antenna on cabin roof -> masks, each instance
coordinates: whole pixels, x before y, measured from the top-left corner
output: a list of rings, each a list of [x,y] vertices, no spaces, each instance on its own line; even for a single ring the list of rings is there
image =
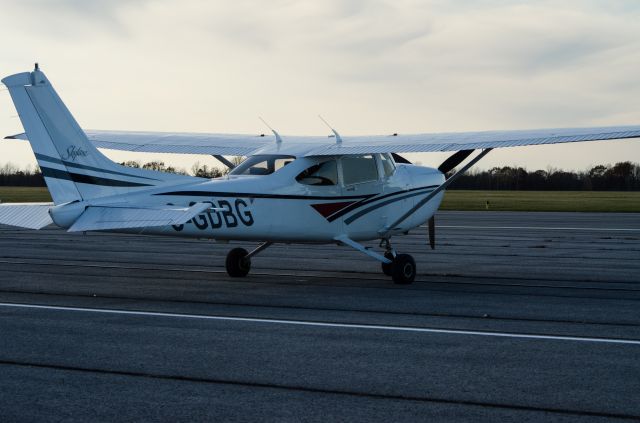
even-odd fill
[[[333,133],[335,135],[337,144],[342,144],[342,139],[339,133],[320,115],[318,115],[318,116]]]
[[[39,71],[39,65],[37,61],[34,66],[34,70],[37,71]]]
[[[282,139],[278,132],[273,129],[263,118],[259,116],[259,118],[273,133],[275,136],[277,145],[282,143]]]

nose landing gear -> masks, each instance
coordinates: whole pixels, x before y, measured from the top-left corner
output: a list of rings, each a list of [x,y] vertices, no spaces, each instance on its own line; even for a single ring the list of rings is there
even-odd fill
[[[381,267],[384,274],[392,277],[393,282],[396,284],[410,284],[414,281],[416,274],[416,263],[412,256],[407,254],[397,254],[391,246],[389,239],[385,239],[381,241],[381,246],[384,246],[386,250],[384,257],[391,261],[391,263],[382,263]]]

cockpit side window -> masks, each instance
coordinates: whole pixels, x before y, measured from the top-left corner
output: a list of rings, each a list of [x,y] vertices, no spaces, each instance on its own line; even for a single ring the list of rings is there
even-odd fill
[[[296,181],[302,184],[318,186],[332,186],[338,184],[338,179],[337,164],[336,160],[330,160],[316,164],[306,169],[296,177]]]
[[[352,156],[344,156],[341,160],[344,185],[349,185],[373,181],[377,181],[379,177],[377,164],[374,155],[368,154],[370,155]]]
[[[231,171],[229,175],[268,175],[273,173],[295,160],[295,157],[282,155],[257,155],[255,156],[251,156]]]

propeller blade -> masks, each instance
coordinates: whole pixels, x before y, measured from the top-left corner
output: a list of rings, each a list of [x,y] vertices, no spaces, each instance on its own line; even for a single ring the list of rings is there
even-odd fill
[[[435,216],[432,216],[428,221],[428,229],[429,241],[431,249],[435,249]]]
[[[392,153],[392,156],[395,162],[397,163],[412,164],[410,161],[396,153]]]
[[[468,157],[474,150],[460,150],[455,153],[444,161],[437,169],[444,174],[445,174],[452,170]]]

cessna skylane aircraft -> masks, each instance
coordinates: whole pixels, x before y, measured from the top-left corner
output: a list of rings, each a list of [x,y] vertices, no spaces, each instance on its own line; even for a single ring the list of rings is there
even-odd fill
[[[416,276],[416,264],[410,255],[396,253],[391,243],[392,237],[404,234],[428,222],[430,245],[435,248],[434,217],[448,185],[494,148],[640,137],[640,126],[544,130],[366,136],[341,136],[335,129],[330,136],[284,136],[272,129],[273,135],[245,135],[101,131],[82,130],[36,63],[34,71],[12,75],[1,80],[8,88],[26,133],[6,138],[29,140],[53,200],[46,204],[0,204],[0,223],[28,228],[39,229],[53,223],[71,232],[104,231],[261,242],[251,253],[241,248],[233,248],[226,257],[226,270],[231,277],[245,277],[250,270],[252,257],[275,243],[332,243],[351,247],[381,262],[383,271],[397,284],[410,284]],[[160,153],[211,154],[231,168],[229,175],[213,180],[126,167],[114,163],[101,153],[97,148]],[[436,169],[410,164],[398,152],[455,152]],[[361,245],[361,241],[380,240],[381,253]],[[470,157],[476,149],[478,154],[448,179],[448,173]],[[235,167],[225,156],[246,156],[245,160]]]

